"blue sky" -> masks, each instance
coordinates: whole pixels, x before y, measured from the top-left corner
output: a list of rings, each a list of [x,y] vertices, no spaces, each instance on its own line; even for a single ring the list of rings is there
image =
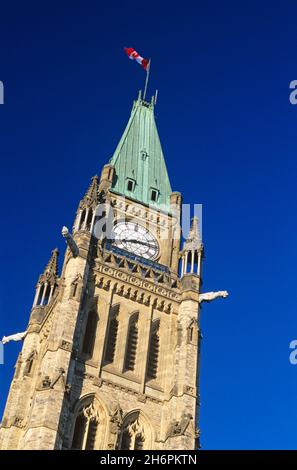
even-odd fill
[[[205,249],[203,291],[228,289],[230,298],[203,305],[202,313],[203,340],[201,370],[201,442],[204,449],[297,449],[296,421],[297,417],[296,392],[297,367],[289,364],[289,342],[297,337],[296,304],[296,171],[296,131],[297,107],[289,103],[289,82],[297,78],[296,56],[297,50],[295,2],[241,2],[199,1],[138,3],[81,1],[8,2],[0,8],[1,77],[5,88],[5,104],[0,106],[1,207],[0,335],[25,330],[33,298],[35,284],[55,245],[63,252],[65,246],[59,231],[63,225],[71,226],[78,203],[90,180],[110,158],[129,116],[132,102],[144,82],[144,71],[126,58],[122,48],[129,45],[152,59],[149,95],[159,89],[156,115],[162,144],[173,189],[183,193],[185,203],[203,203],[203,234]],[[11,343],[5,347],[5,365],[0,366],[0,407],[2,412],[20,344]]]

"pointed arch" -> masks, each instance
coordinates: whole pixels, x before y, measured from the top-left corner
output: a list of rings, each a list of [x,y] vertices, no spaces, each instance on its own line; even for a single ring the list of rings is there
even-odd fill
[[[76,404],[74,408],[74,418],[72,428],[71,448],[77,450],[97,450],[104,449],[106,440],[107,420],[108,413],[106,407],[98,396],[94,394],[90,394],[81,398]]]
[[[150,421],[144,413],[140,410],[133,410],[126,414],[123,420],[121,431],[119,439],[119,444],[118,448],[121,450],[148,450],[153,449],[154,435],[153,428]]]

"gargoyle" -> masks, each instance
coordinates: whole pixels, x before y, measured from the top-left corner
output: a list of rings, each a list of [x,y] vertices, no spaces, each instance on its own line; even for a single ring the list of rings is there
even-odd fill
[[[62,235],[65,239],[68,246],[74,258],[78,257],[79,251],[78,247],[73,238],[69,232],[68,228],[65,226],[63,226],[62,231]]]
[[[24,339],[27,333],[27,331],[19,333],[18,333],[5,337],[7,336],[3,336],[2,340],[2,344],[5,344],[11,341],[20,341]]]
[[[209,302],[216,299],[217,298],[222,297],[220,298],[225,298],[229,295],[227,291],[218,291],[216,292],[212,292],[204,293],[199,295],[199,303],[203,302],[204,301]]]

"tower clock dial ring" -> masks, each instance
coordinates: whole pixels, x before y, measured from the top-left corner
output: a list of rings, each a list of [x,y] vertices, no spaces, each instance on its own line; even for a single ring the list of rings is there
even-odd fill
[[[154,259],[158,256],[159,252],[159,246],[157,240],[151,232],[141,225],[137,224],[133,222],[129,222],[119,221],[114,227],[114,242],[117,247],[133,253],[144,258],[149,259]]]

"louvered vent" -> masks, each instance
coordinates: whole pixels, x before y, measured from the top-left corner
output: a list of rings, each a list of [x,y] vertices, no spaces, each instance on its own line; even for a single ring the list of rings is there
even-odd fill
[[[116,345],[118,330],[118,319],[119,305],[118,305],[111,307],[109,326],[107,341],[105,355],[105,361],[111,364],[114,360]]]
[[[155,323],[152,328],[151,340],[150,341],[150,346],[148,362],[147,374],[147,378],[148,380],[152,379],[156,379],[158,374],[159,351],[160,346],[159,337],[159,322],[155,322]]]
[[[130,324],[128,335],[127,344],[125,363],[125,370],[130,371],[134,371],[135,367],[137,350],[138,338],[138,323],[137,325],[138,316],[134,317],[136,318],[133,318]]]

